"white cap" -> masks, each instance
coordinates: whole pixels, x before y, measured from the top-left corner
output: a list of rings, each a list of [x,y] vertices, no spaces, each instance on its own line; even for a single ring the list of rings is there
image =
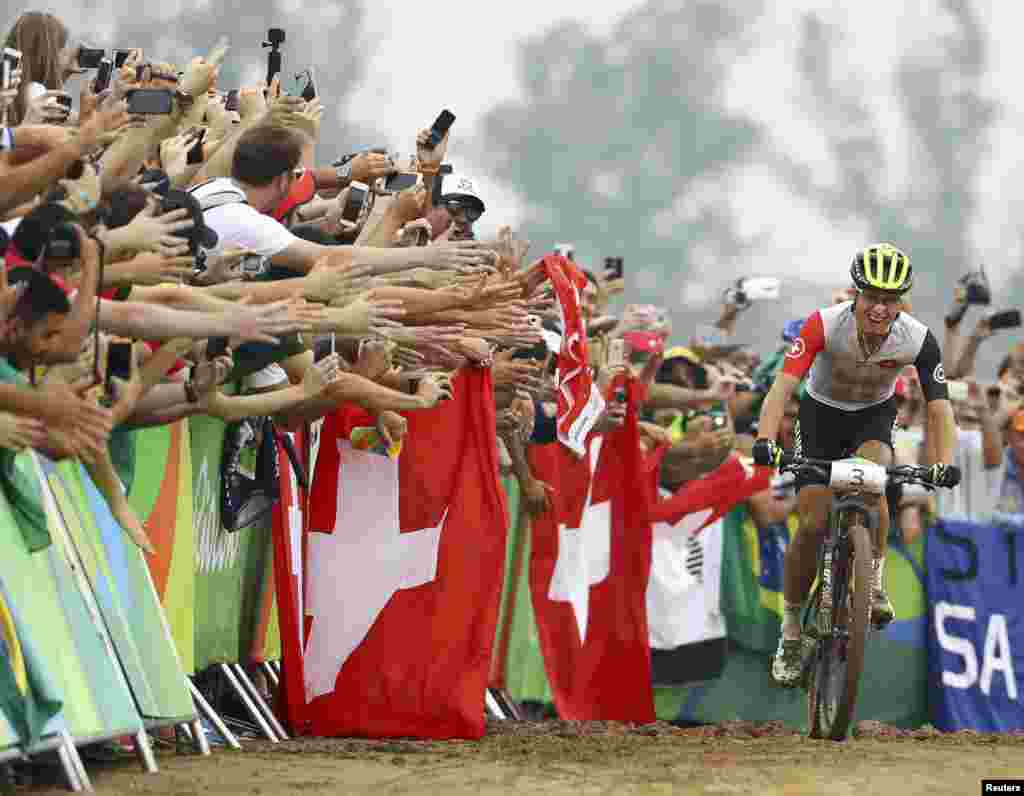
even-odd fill
[[[468,198],[476,201],[479,205],[481,212],[485,211],[486,207],[477,190],[474,180],[468,177],[460,175],[446,175],[442,181],[441,198],[444,199],[454,197],[462,199]]]

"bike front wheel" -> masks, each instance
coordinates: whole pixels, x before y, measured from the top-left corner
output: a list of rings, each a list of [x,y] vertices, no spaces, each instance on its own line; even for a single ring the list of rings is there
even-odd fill
[[[848,526],[849,553],[844,560],[833,560],[833,578],[835,598],[831,612],[831,631],[819,639],[810,674],[808,701],[811,736],[844,741],[853,717],[865,656],[866,641],[870,617],[873,577],[873,550],[868,529],[857,521]]]

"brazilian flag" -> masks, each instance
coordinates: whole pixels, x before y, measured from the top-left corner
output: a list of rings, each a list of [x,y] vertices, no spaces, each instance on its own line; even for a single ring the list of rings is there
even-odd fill
[[[19,736],[22,747],[28,749],[37,743],[47,723],[61,711],[62,704],[44,671],[41,660],[31,645],[26,629],[19,620],[1,579],[0,582],[0,709]]]
[[[734,642],[756,652],[774,653],[777,646],[782,616],[783,563],[786,547],[797,532],[798,520],[795,514],[791,514],[787,523],[758,528],[750,515],[745,502],[730,511],[724,519],[721,594],[721,609],[725,618],[729,637]]]

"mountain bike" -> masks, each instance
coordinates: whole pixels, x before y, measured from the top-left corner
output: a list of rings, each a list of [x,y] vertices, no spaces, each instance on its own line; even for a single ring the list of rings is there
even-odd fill
[[[805,643],[803,684],[808,694],[809,737],[844,740],[853,716],[863,664],[870,621],[873,578],[873,539],[879,524],[879,501],[889,487],[916,484],[933,491],[928,468],[913,466],[885,467],[858,457],[832,461],[801,458],[784,452],[778,472],[792,472],[806,482],[831,487],[833,492],[826,539],[819,552],[817,579],[802,618],[802,637]]]

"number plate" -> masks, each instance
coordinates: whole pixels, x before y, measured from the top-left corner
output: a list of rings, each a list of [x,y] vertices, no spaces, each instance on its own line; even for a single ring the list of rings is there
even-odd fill
[[[887,480],[887,473],[885,468],[880,465],[860,459],[850,459],[833,462],[831,469],[830,487],[839,490],[856,490],[880,495],[884,493]]]

